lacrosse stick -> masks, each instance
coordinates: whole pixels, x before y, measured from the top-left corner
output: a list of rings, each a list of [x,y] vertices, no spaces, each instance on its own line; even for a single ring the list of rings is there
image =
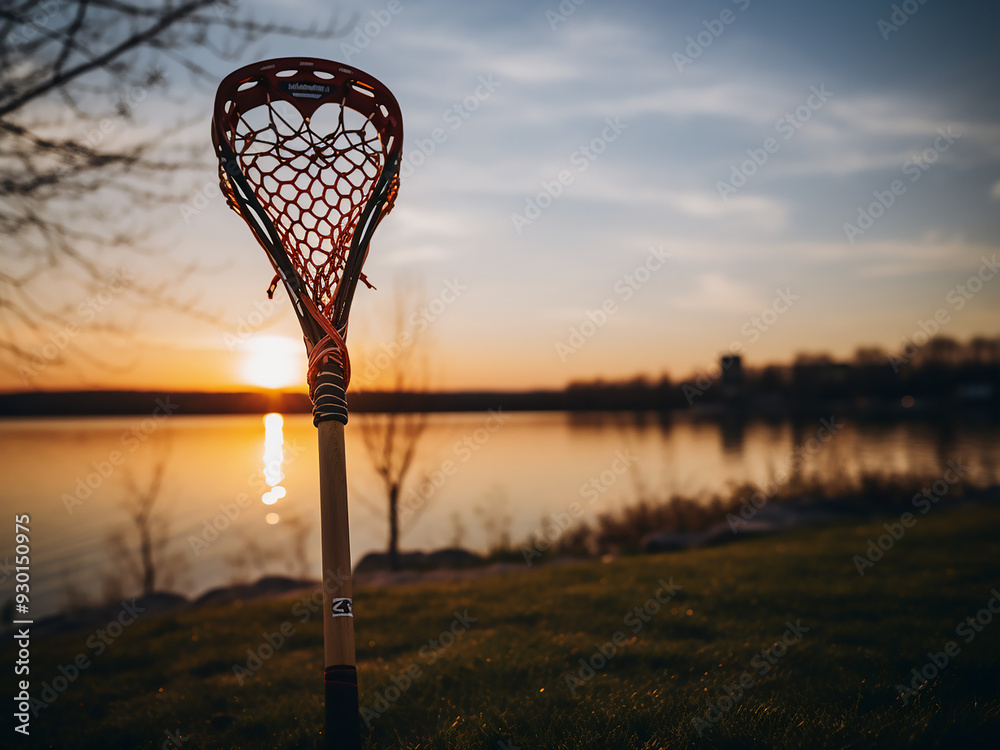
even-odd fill
[[[324,575],[324,634],[327,747],[360,747],[359,710],[354,638],[346,476],[343,429],[349,419],[345,392],[351,376],[346,340],[349,311],[358,281],[368,282],[361,272],[375,228],[392,207],[398,189],[403,123],[397,101],[385,86],[369,75],[339,63],[317,59],[283,58],[258,63],[236,70],[221,82],[215,102],[212,135],[220,165],[220,184],[229,204],[245,220],[270,260],[276,274],[268,291],[269,298],[280,281],[292,301],[309,353],[307,380],[319,437],[322,556]]]

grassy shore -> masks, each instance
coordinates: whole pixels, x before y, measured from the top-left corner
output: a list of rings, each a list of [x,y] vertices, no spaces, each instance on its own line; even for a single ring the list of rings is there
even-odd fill
[[[1000,734],[1000,614],[984,612],[1000,582],[1000,507],[966,506],[921,516],[862,577],[853,558],[886,531],[881,522],[802,530],[716,548],[539,568],[472,581],[362,589],[355,596],[361,700],[370,725],[363,731],[367,748],[573,749],[648,748],[994,747]],[[115,638],[89,630],[32,642],[32,692],[37,699],[44,684],[66,688],[31,723],[32,748],[320,748],[322,634],[307,594],[155,617],[141,614]],[[919,690],[901,696],[899,686],[914,683],[913,671],[949,659]],[[89,663],[74,679],[56,680],[80,655]],[[2,651],[8,665],[15,659],[8,642]]]

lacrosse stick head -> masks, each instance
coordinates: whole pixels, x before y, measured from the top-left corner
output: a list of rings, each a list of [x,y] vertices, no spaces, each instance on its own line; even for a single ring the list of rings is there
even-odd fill
[[[276,273],[269,295],[280,279],[293,302],[310,355],[308,379],[316,423],[327,419],[348,420],[344,392],[351,376],[345,340],[349,312],[358,280],[366,281],[362,269],[375,228],[392,207],[398,189],[403,131],[399,106],[391,92],[372,76],[340,63],[318,59],[282,58],[256,63],[233,72],[221,82],[215,101],[212,136],[219,162],[220,186],[230,206],[242,216],[265,251]]]

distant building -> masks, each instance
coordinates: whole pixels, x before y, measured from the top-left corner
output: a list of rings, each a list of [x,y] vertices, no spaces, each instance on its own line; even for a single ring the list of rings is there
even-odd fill
[[[744,373],[742,367],[741,355],[722,355],[720,361],[722,372],[722,382],[724,386],[729,385],[742,385],[744,382]]]
[[[745,380],[742,364],[741,356],[737,355],[721,355],[720,362],[722,373],[721,378],[722,392],[723,398],[735,398],[743,395]]]

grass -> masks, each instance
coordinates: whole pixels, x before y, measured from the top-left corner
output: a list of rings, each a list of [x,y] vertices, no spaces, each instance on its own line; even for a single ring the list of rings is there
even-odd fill
[[[1000,507],[969,505],[924,516],[861,578],[851,559],[884,531],[880,522],[811,529],[716,548],[540,568],[458,584],[427,584],[358,591],[355,600],[362,704],[379,714],[364,733],[366,748],[586,749],[625,748],[958,748],[993,747],[1000,729],[1000,622],[986,624],[968,644],[955,628],[985,606],[1000,583]],[[87,644],[93,629],[33,642],[31,674],[34,695],[81,652],[92,662],[31,724],[33,748],[171,748],[166,731],[182,734],[182,748],[320,748],[322,634],[318,615],[307,616],[309,595],[137,619],[100,655]],[[961,650],[905,706],[896,689],[950,640]],[[241,684],[232,670],[285,624],[286,643]],[[695,725],[745,672],[754,684],[709,727]],[[571,692],[565,676],[589,677],[580,665],[620,631],[618,653]],[[774,665],[761,676],[762,653],[786,632],[788,620],[808,628],[799,641],[770,652]],[[661,578],[683,587],[658,613],[635,616],[660,587]],[[455,620],[467,611],[474,624]],[[15,659],[7,641],[4,658]]]
[[[810,475],[787,477],[785,482],[770,480],[759,485],[748,483],[731,485],[724,493],[707,496],[664,495],[639,482],[636,501],[622,508],[598,514],[595,523],[580,522],[560,535],[552,545],[552,553],[574,556],[631,553],[640,552],[650,531],[685,532],[701,532],[716,526],[728,527],[730,514],[738,519],[744,510],[804,500],[823,501],[826,506],[864,518],[913,510],[912,498],[927,488],[931,488],[947,467],[942,465],[937,471],[899,473],[867,472],[856,475],[837,474],[832,476]],[[942,505],[951,504],[972,495],[982,498],[1000,498],[1000,485],[987,482],[970,482],[967,478],[949,488]],[[492,554],[493,558],[522,559],[518,546],[496,544]],[[534,547],[538,540],[531,538],[526,541],[529,548]]]

